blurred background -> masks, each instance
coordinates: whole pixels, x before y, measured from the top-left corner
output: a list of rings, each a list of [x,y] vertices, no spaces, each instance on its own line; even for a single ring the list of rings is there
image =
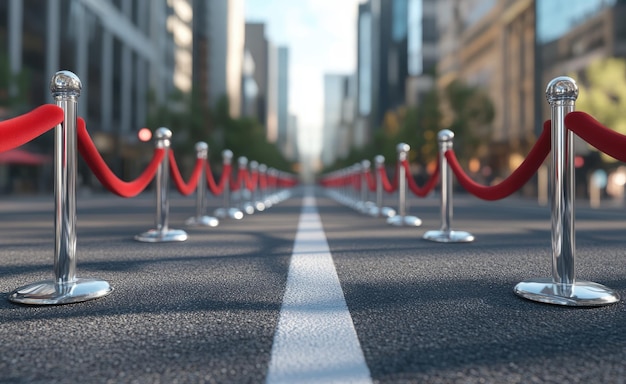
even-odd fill
[[[45,0],[1,0],[0,5],[0,119],[7,119],[52,101],[48,84],[54,72],[63,69],[75,72],[83,82],[78,107],[97,146],[110,167],[121,177],[130,180],[140,173],[152,154],[150,136],[137,135],[141,128],[169,127],[173,132],[173,147],[181,168],[192,167],[195,157],[193,146],[198,140],[209,143],[212,166],[219,167],[223,148],[282,170],[299,173],[304,181],[312,181],[317,173],[343,167],[381,154],[395,164],[395,144],[406,141],[411,147],[410,159],[415,175],[426,174],[437,158],[436,134],[441,128],[454,130],[457,156],[475,178],[489,184],[505,177],[522,162],[550,114],[544,91],[551,78],[565,74],[577,80],[581,92],[576,108],[590,113],[608,127],[626,134],[626,9],[625,0]],[[0,155],[0,193],[42,193],[51,191],[52,133],[48,133],[21,148]],[[620,164],[578,141],[576,151],[578,194],[586,195],[590,178],[602,185],[603,194],[622,194],[626,172]],[[81,161],[79,169],[81,187],[99,189],[98,182]],[[532,181],[522,193],[536,195],[537,180]]]

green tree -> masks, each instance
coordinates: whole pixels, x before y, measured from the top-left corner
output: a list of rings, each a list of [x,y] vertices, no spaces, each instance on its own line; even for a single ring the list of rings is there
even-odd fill
[[[242,156],[281,170],[290,171],[292,166],[284,157],[277,147],[266,140],[264,127],[254,119],[246,118],[232,118],[229,113],[229,106],[227,97],[220,98],[213,110],[203,105],[196,92],[185,94],[177,91],[169,96],[166,105],[156,105],[154,97],[150,97],[152,108],[147,120],[148,126],[154,129],[163,126],[169,128],[173,134],[172,146],[179,156],[189,164],[191,159],[195,159],[195,144],[199,141],[208,142],[210,150],[209,154],[212,163],[217,164],[222,162],[221,153],[224,149],[230,149],[236,157]]]
[[[579,88],[579,95],[576,105],[576,109],[583,111],[591,115],[604,125],[622,134],[626,134],[626,89],[626,59],[609,58],[595,61],[590,64],[584,71],[578,84]],[[602,158],[606,161],[616,161],[608,155],[602,154]]]
[[[13,116],[23,113],[29,108],[28,95],[28,88],[30,83],[31,75],[29,70],[23,68],[19,72],[15,73],[11,70],[8,55],[6,54],[7,50],[0,47],[0,107],[3,109],[0,112],[0,118],[4,119]]]
[[[455,152],[459,158],[466,160],[475,155],[481,144],[489,142],[491,132],[490,128],[495,115],[495,109],[491,100],[485,91],[478,87],[470,86],[458,80],[453,82],[446,88],[445,93],[446,100],[450,108],[451,118],[451,124],[446,128],[454,132],[455,136],[454,143]]]

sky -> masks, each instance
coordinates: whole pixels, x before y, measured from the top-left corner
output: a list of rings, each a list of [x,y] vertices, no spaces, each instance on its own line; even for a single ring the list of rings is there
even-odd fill
[[[300,149],[305,154],[318,154],[320,150],[323,119],[323,79],[325,73],[342,74],[350,74],[355,72],[356,64],[356,22],[358,11],[358,4],[363,0],[245,0],[245,13],[247,22],[264,22],[266,26],[266,37],[276,45],[289,47],[290,70],[289,75],[289,113],[297,115]]]

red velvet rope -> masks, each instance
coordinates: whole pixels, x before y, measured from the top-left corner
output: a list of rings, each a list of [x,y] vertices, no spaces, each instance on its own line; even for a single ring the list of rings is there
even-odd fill
[[[109,191],[122,197],[134,197],[143,191],[153,178],[165,155],[165,149],[155,149],[153,156],[149,164],[142,174],[135,180],[131,182],[126,182],[121,180],[114,175],[103,160],[88,133],[86,128],[85,121],[81,118],[77,118],[77,126],[78,150],[89,167],[98,179]]]
[[[379,178],[380,176],[382,182],[383,188],[387,193],[391,193],[397,190],[398,186],[398,169],[396,169],[396,173],[395,175],[393,184],[389,181],[388,176],[384,167],[380,167],[378,168]]]
[[[185,183],[181,175],[175,159],[174,153],[170,149],[169,153],[170,169],[170,173],[179,193],[184,196],[188,196],[196,189],[197,185],[205,160],[198,157],[188,183]]]
[[[0,136],[2,139],[0,142],[0,152],[16,148],[30,141],[48,131],[59,124],[64,120],[64,113],[63,109],[55,105],[49,104],[45,104],[25,114],[0,122]]]
[[[618,133],[604,126],[594,118],[585,112],[575,111],[566,115],[565,120],[566,127],[587,142],[599,150],[620,161],[626,162],[626,136]]]
[[[544,123],[543,131],[526,158],[518,168],[508,177],[499,184],[492,186],[483,186],[478,184],[465,174],[457,159],[453,150],[446,151],[445,156],[451,169],[455,174],[460,184],[469,192],[479,198],[486,200],[496,200],[504,198],[510,195],[516,191],[528,181],[541,165],[549,153],[551,148],[550,129],[551,125],[549,120]]]
[[[231,164],[224,164],[223,167],[222,174],[218,185],[217,183],[216,185],[214,177],[212,173],[211,168],[208,162],[205,163],[206,171],[207,185],[212,194],[216,196],[222,194],[226,185],[229,181],[232,168]]]
[[[265,191],[267,188],[267,177],[266,173],[262,172],[264,173],[260,173],[259,178],[259,188],[263,191]]]
[[[280,185],[283,187],[288,188],[293,187],[298,184],[297,180],[293,177],[291,176],[287,177],[287,176],[280,179]]]
[[[408,160],[404,160],[402,164],[405,170],[407,182],[409,188],[416,196],[420,197],[424,197],[428,195],[437,184],[439,180],[440,168],[439,162],[437,162],[436,168],[425,185],[421,188],[417,185],[410,172]]]
[[[242,167],[238,169],[237,175],[237,179],[235,180],[231,179],[231,181],[230,185],[231,191],[237,191],[241,188],[243,183],[246,181],[247,177],[247,169]]]
[[[250,191],[254,191],[256,190],[259,179],[259,175],[258,171],[254,170],[248,173],[248,176],[245,181],[246,181],[246,188]]]
[[[365,176],[367,181],[368,189],[373,192],[374,191],[376,191],[376,181],[371,172],[370,169],[366,169],[365,172]]]

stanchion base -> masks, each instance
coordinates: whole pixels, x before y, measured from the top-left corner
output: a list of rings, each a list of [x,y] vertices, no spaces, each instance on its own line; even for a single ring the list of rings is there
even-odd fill
[[[514,289],[515,294],[527,299],[544,303],[567,306],[601,306],[615,303],[620,300],[619,294],[609,288],[597,283],[585,281],[576,281],[573,285],[558,283],[549,278],[538,278],[518,283]]]
[[[388,207],[383,207],[379,210],[378,206],[374,206],[370,208],[369,212],[367,212],[370,216],[377,217],[381,217],[388,218],[392,217],[396,215],[396,211],[392,208]]]
[[[238,220],[242,219],[244,216],[243,212],[236,208],[229,208],[227,209],[223,208],[219,208],[215,210],[214,215],[219,218],[230,218]]]
[[[179,242],[186,241],[188,237],[187,233],[182,230],[172,229],[162,230],[153,229],[135,236],[135,241],[156,243],[157,242]]]
[[[447,231],[441,230],[432,230],[427,232],[423,235],[423,239],[435,242],[446,243],[462,243],[473,242],[475,239],[473,235],[467,232],[463,231],[459,231],[451,230]]]
[[[242,211],[249,215],[251,215],[255,213],[255,208],[253,204],[251,203],[244,203],[242,207]]]
[[[266,208],[265,204],[263,202],[259,201],[258,201],[254,203],[254,207],[257,211],[261,212],[265,210]]]
[[[216,217],[208,216],[201,216],[197,217],[191,217],[184,222],[188,226],[199,226],[216,227],[219,225],[219,221]]]
[[[387,219],[387,223],[391,225],[398,226],[421,226],[423,221],[419,218],[414,216],[394,216]]]
[[[99,298],[107,295],[112,292],[112,288],[106,281],[91,279],[81,279],[79,278],[70,283],[58,284],[51,280],[34,283],[17,289],[8,297],[10,301],[21,304],[38,305],[52,305],[67,304],[81,302]]]

